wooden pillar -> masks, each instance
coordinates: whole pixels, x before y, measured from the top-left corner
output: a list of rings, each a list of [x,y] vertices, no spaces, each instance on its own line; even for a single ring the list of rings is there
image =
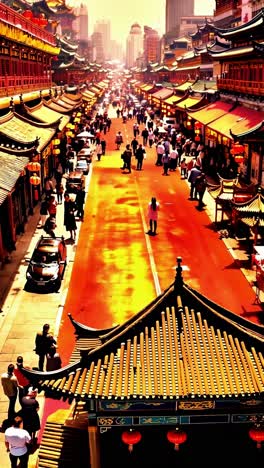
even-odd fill
[[[100,468],[100,449],[99,434],[99,430],[97,426],[92,425],[90,421],[89,420],[88,431],[89,442],[90,456],[90,468]]]

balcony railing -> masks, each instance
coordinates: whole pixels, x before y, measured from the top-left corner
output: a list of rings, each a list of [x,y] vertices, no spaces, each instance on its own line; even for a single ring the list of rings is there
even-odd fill
[[[47,77],[39,76],[0,76],[0,97],[5,97],[28,92],[36,90],[46,89],[52,87],[52,79]]]
[[[32,35],[35,37],[55,46],[56,44],[56,40],[54,36],[50,33],[35,24],[31,21],[27,19],[22,15],[0,2],[0,21],[3,20],[4,22]]]
[[[264,96],[264,81],[254,81],[242,80],[238,80],[223,78],[218,78],[217,81],[217,86],[220,91],[222,90],[233,91],[243,94],[247,94],[259,96]]]

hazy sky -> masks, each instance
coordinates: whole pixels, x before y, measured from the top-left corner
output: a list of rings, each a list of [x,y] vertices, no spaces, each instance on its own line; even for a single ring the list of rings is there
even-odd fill
[[[86,3],[88,7],[89,23],[89,36],[93,31],[93,26],[97,19],[110,19],[112,27],[111,34],[112,38],[118,40],[124,44],[124,42],[129,32],[131,25],[135,22],[139,23],[141,26],[148,25],[159,31],[159,33],[164,33],[165,29],[165,6],[166,0],[80,0],[84,3]],[[215,4],[215,0],[195,0],[195,13],[198,15],[212,15]],[[74,4],[79,3],[75,0]]]

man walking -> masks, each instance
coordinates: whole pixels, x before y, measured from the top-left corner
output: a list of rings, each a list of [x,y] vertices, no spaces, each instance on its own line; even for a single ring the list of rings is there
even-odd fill
[[[201,175],[201,171],[199,166],[195,165],[191,170],[189,174],[188,181],[190,184],[190,199],[192,200],[197,199],[197,194],[195,182],[196,182],[196,178]]]
[[[9,364],[7,370],[7,372],[2,374],[1,379],[1,381],[4,393],[8,398],[9,399],[8,416],[8,421],[12,421],[15,415],[15,406],[18,392],[18,388],[19,386],[17,378],[14,373],[14,366],[13,364]]]
[[[56,342],[53,336],[50,332],[50,325],[48,324],[44,324],[43,327],[42,332],[37,333],[35,340],[35,351],[36,353],[39,357],[39,361],[38,365],[39,371],[43,372],[44,368],[44,362],[45,358],[49,351],[52,345],[56,344]]]
[[[6,448],[9,453],[9,457],[11,462],[11,468],[15,468],[18,466],[21,468],[28,468],[28,458],[29,456],[28,447],[31,441],[31,437],[27,431],[23,429],[23,419],[19,416],[15,416],[12,427],[9,427],[5,432],[5,444]],[[18,461],[21,463],[18,465]]]

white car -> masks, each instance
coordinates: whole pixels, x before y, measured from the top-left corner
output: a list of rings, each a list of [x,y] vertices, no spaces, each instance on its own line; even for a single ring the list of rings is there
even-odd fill
[[[178,125],[175,117],[164,117],[162,121],[163,121],[163,126],[166,131],[170,125],[171,128],[177,128]]]

